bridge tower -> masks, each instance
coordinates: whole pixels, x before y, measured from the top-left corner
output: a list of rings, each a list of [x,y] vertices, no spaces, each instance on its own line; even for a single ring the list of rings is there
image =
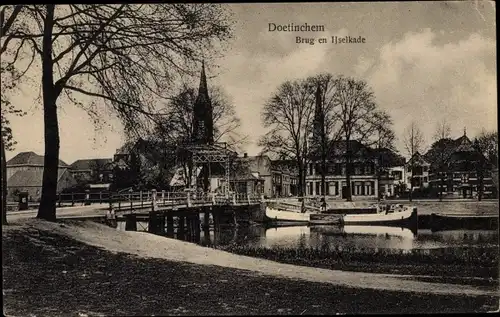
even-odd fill
[[[213,111],[211,100],[209,94],[204,62],[202,62],[202,66],[198,91],[198,95],[193,108],[193,135],[190,143],[181,146],[181,151],[183,151],[184,155],[188,155],[193,167],[197,165],[202,167],[203,185],[203,189],[206,193],[209,188],[209,180],[211,173],[211,168],[213,163],[220,164],[224,170],[225,176],[224,192],[228,193],[229,187],[230,163],[232,159],[237,156],[237,153],[229,149],[225,143],[214,142],[214,134]]]

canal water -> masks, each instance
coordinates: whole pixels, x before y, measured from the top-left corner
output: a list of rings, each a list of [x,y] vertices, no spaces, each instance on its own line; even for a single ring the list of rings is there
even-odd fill
[[[178,233],[176,228],[172,237],[210,247],[239,246],[257,248],[304,248],[379,249],[392,250],[396,252],[414,250],[424,250],[455,249],[464,247],[481,248],[487,249],[498,248],[499,242],[499,235],[498,230],[450,230],[433,232],[429,229],[419,229],[415,232],[405,228],[377,226],[346,226],[342,228],[335,226],[302,226],[267,228],[261,225],[235,227],[222,227],[214,230],[213,226],[208,230],[201,230],[200,235],[191,236],[186,233]],[[457,213],[498,214],[498,201],[493,202],[454,202],[450,203],[424,202],[418,204],[419,213],[428,214],[432,212],[445,213]],[[144,222],[137,222],[137,231],[147,231],[148,224]],[[125,222],[118,222],[118,230],[125,230]]]
[[[298,226],[267,228],[261,225],[251,225],[253,226],[221,227],[216,230],[212,227],[208,230],[201,230],[199,240],[186,234],[179,233],[175,229],[173,237],[182,240],[212,247],[222,247],[231,245],[264,248],[320,248],[377,249],[400,250],[453,248],[468,247],[489,248],[499,246],[499,235],[498,230],[454,230],[433,232],[428,229],[420,229],[417,233],[405,228],[377,226],[347,226],[343,227],[331,226]],[[147,223],[138,222],[137,231],[147,231]],[[118,230],[124,230],[124,223],[118,222]]]

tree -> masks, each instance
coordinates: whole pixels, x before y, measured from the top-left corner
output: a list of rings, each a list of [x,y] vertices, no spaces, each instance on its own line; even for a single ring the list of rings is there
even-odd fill
[[[308,79],[312,87],[316,86],[314,98],[315,102],[314,119],[312,129],[312,137],[310,143],[310,153],[309,157],[313,161],[319,156],[321,160],[321,189],[324,197],[326,194],[326,179],[328,155],[336,143],[339,139],[341,135],[338,125],[338,118],[335,116],[334,107],[335,78],[330,74],[322,74]]]
[[[0,151],[1,167],[1,186],[2,202],[1,206],[2,210],[2,224],[7,224],[7,178],[6,151],[12,151],[17,143],[14,138],[7,115],[13,115],[22,116],[27,114],[12,105],[6,93],[12,91],[17,85],[17,80],[22,74],[14,66],[12,61],[4,62],[3,56],[6,52],[13,54],[15,62],[18,55],[13,52],[7,52],[9,38],[6,38],[4,42],[0,46],[0,73],[2,78],[0,79],[1,87],[0,97],[1,125],[1,147]],[[0,12],[0,39],[4,39],[4,34],[9,31],[22,6],[15,6],[13,12],[5,19],[6,6]]]
[[[442,201],[443,193],[443,189],[445,185],[445,177],[448,170],[447,165],[447,160],[451,154],[451,150],[453,147],[453,140],[450,138],[451,134],[451,128],[445,119],[437,124],[434,135],[434,140],[435,142],[431,145],[431,149],[426,153],[426,158],[431,164],[431,168],[433,172],[437,172],[439,179],[439,188],[438,190],[439,200]]]
[[[454,140],[448,138],[444,138],[435,141],[425,155],[425,159],[431,164],[430,168],[432,173],[436,173],[439,180],[439,185],[438,194],[441,202],[442,201],[443,191],[444,188],[448,170],[448,160],[452,154],[455,147]]]
[[[381,176],[385,173],[387,173],[390,166],[390,162],[384,159],[384,151],[387,157],[392,154],[387,152],[395,151],[394,140],[395,142],[395,136],[394,132],[392,128],[393,123],[391,117],[386,112],[382,111],[376,111],[373,116],[373,124],[376,132],[374,135],[374,143],[376,144],[377,154],[378,154],[376,168],[377,181],[380,185]],[[377,196],[377,200],[380,201],[380,195],[378,192]]]
[[[490,166],[494,169],[498,170],[498,132],[488,132],[484,130],[474,139],[473,145],[478,155],[477,159],[475,163],[478,182],[477,190],[478,194],[478,200],[481,201],[484,193],[484,180],[486,171]],[[496,187],[497,185],[497,180],[494,172],[492,177]]]
[[[18,40],[14,44],[21,48],[26,45],[41,58],[44,119],[45,151],[42,197],[37,217],[49,220],[55,220],[57,169],[59,154],[59,137],[57,111],[59,100],[63,97],[86,110],[94,118],[98,117],[99,108],[95,102],[86,104],[76,97],[86,95],[98,100],[115,111],[123,122],[127,131],[139,131],[138,117],[157,120],[156,101],[166,98],[163,92],[168,92],[176,73],[189,73],[189,64],[200,60],[207,53],[205,49],[211,49],[230,37],[230,26],[225,12],[220,5],[185,4],[57,5],[23,5],[13,22],[16,26],[7,33],[9,38]],[[31,26],[28,33],[23,30],[26,25]],[[143,119],[142,123],[147,124],[148,120]]]
[[[418,127],[415,122],[412,121],[405,133],[404,138],[404,145],[407,152],[410,157],[409,163],[410,167],[411,176],[410,181],[410,187],[409,200],[412,201],[413,187],[413,183],[414,185],[413,179],[415,168],[415,160],[417,159],[416,154],[422,150],[424,143],[424,139],[423,135],[421,131]]]
[[[90,177],[91,182],[96,183],[101,183],[107,181],[105,178],[105,174],[109,171],[110,167],[109,163],[107,160],[99,159],[94,159],[89,162],[89,167],[91,171],[91,179]]]
[[[167,105],[164,111],[167,115],[160,120],[155,128],[153,133],[154,139],[161,142],[157,144],[170,145],[186,144],[192,141],[193,133],[194,105],[199,91],[185,84]],[[231,149],[240,148],[246,141],[247,137],[240,133],[241,122],[236,113],[234,105],[221,87],[215,86],[209,87],[209,94],[212,106],[212,113],[214,128],[214,142],[225,142]],[[185,179],[192,179],[193,167],[188,156],[178,155],[177,162],[181,164],[184,172]],[[168,149],[164,145],[162,149]]]
[[[299,176],[298,185],[298,193],[301,198],[305,193],[305,179],[306,165],[308,153],[308,140],[310,136],[310,131],[313,119],[314,101],[314,88],[304,80],[297,80],[293,81],[288,81],[279,86],[277,90],[265,104],[261,114],[264,127],[270,130],[259,140],[259,146],[263,146],[262,153],[270,153],[281,159],[292,159],[296,162]]]
[[[7,174],[6,155],[6,151],[13,151],[17,143],[13,136],[12,130],[10,126],[10,122],[7,118],[7,115],[15,115],[22,116],[26,114],[23,111],[16,109],[8,100],[4,99],[3,91],[0,102],[1,108],[1,176],[1,182],[2,204],[2,223],[7,225]]]
[[[340,123],[340,127],[343,138],[346,145],[344,154],[346,167],[346,200],[352,201],[351,185],[352,165],[352,159],[354,154],[351,147],[351,141],[356,140],[362,143],[373,137],[377,130],[378,126],[373,119],[374,115],[378,112],[374,99],[374,94],[369,88],[366,82],[340,76],[336,81],[336,87],[334,100],[336,115]]]
[[[478,148],[480,152],[484,155],[488,163],[492,165],[493,167],[498,168],[498,133],[495,131],[487,131],[483,130],[475,139],[477,140],[478,144]]]
[[[443,139],[449,139],[451,136],[451,128],[446,119],[441,120],[436,126],[434,134],[434,139],[435,141]]]

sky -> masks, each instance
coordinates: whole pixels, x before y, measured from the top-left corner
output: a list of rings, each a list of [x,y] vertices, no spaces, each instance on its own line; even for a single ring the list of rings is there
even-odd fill
[[[234,36],[224,56],[217,60],[217,72],[207,68],[208,84],[221,86],[231,99],[242,122],[241,132],[249,136],[249,143],[244,150],[250,155],[256,155],[261,151],[256,142],[264,132],[260,115],[263,105],[283,82],[326,72],[365,80],[374,92],[377,105],[391,115],[397,140],[396,146],[402,155],[406,155],[402,141],[405,130],[413,120],[423,130],[427,148],[431,144],[436,125],[443,120],[450,124],[453,137],[458,138],[465,132],[472,138],[482,130],[497,131],[497,121],[495,3],[490,1],[426,2],[352,3],[307,3],[226,4],[233,12],[234,24]],[[97,128],[83,110],[71,104],[59,108],[60,140],[60,158],[69,164],[80,158],[110,158],[125,141],[121,125],[111,112],[102,112],[103,124]],[[29,112],[25,117],[9,117],[17,144],[14,151],[7,152],[7,160],[22,151],[32,151],[44,155],[43,114],[37,99],[41,92],[32,85],[24,88],[10,99],[17,107]],[[327,43],[310,45],[296,43],[296,36],[330,39],[334,36],[364,37],[365,43],[337,44]],[[325,32],[269,32],[269,23],[324,25]]]

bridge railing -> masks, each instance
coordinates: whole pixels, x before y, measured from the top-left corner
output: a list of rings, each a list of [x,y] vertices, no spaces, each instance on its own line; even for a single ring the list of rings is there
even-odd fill
[[[151,192],[139,194],[135,193],[128,193],[128,200],[123,200],[124,193],[111,195],[110,200],[110,209],[116,212],[126,212],[135,210],[168,207],[174,208],[179,207],[205,206],[208,205],[234,205],[255,204],[261,202],[261,197],[257,195],[249,195],[246,193],[232,193],[228,194],[216,193],[190,192],[181,192],[151,191]],[[133,199],[136,197],[142,197],[142,200]]]

